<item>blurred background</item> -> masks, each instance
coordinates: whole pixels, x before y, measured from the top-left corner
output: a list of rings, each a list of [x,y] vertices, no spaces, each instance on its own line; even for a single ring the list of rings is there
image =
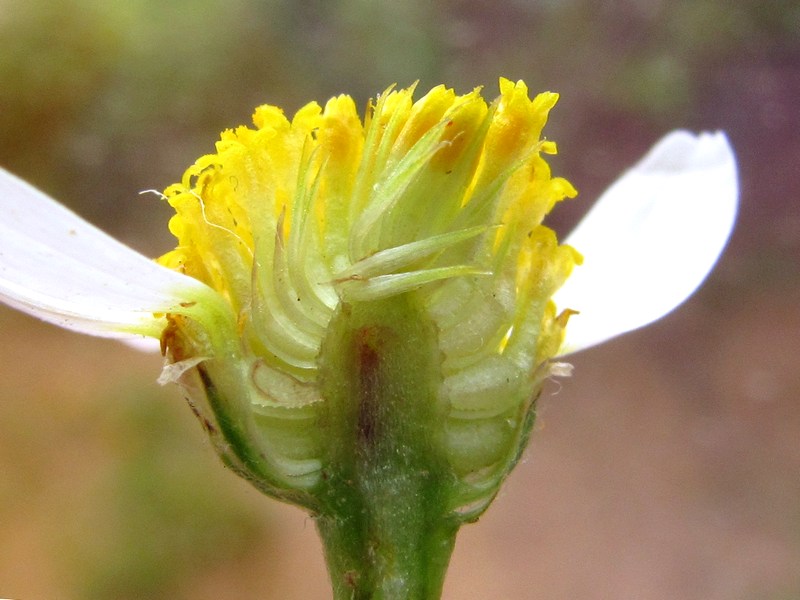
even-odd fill
[[[461,532],[446,585],[446,599],[786,600],[800,598],[800,134],[800,4],[791,0],[619,0],[379,1],[355,0],[0,0],[0,162],[146,254],[159,255],[173,244],[165,226],[171,211],[154,195],[137,195],[141,189],[163,189],[199,156],[212,150],[220,130],[247,122],[258,103],[278,104],[290,114],[306,102],[347,91],[361,105],[389,84],[419,81],[421,91],[443,82],[463,93],[481,84],[493,98],[499,75],[527,81],[532,91],[556,90],[562,95],[545,132],[562,151],[550,164],[580,189],[579,199],[561,205],[551,223],[564,233],[609,183],[666,131],[679,127],[727,130],[741,162],[741,217],[728,250],[706,285],[678,311],[649,328],[574,357],[575,376],[553,386],[540,402],[540,417],[526,457],[484,518]],[[161,357],[58,330],[0,306],[0,597],[21,600],[299,599],[331,597],[312,521],[299,511],[267,500],[222,467],[176,388],[156,386]]]

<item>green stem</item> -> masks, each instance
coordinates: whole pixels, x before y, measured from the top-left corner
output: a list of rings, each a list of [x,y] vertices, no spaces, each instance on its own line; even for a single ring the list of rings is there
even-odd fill
[[[316,522],[325,550],[326,561],[331,579],[335,600],[436,600],[440,598],[445,575],[455,539],[456,529],[447,524],[428,523],[409,506],[389,508],[385,505],[367,515],[352,515],[342,518],[321,517]]]
[[[384,300],[344,305],[334,318],[321,357],[323,394],[329,406],[321,425],[329,429],[331,446],[320,492],[323,508],[317,519],[336,599],[438,600],[459,522],[449,509],[448,500],[453,483],[440,440],[444,409],[437,399],[440,369],[435,330],[405,295]]]

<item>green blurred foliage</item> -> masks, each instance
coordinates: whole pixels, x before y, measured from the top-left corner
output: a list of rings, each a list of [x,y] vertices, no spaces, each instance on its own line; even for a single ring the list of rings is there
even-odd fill
[[[114,59],[121,50],[116,28],[100,28],[99,23],[108,22],[110,11],[103,11],[100,4],[69,0],[58,4],[43,2],[21,2],[6,6],[0,24],[0,154],[3,160],[22,164],[65,135],[102,88],[113,71]]]
[[[115,461],[90,489],[87,505],[68,521],[58,550],[72,575],[75,597],[90,600],[124,600],[174,598],[183,581],[193,579],[223,562],[243,560],[267,527],[262,515],[248,507],[234,491],[235,477],[221,469],[210,472],[208,461],[197,458],[202,452],[201,434],[187,436],[186,424],[177,419],[177,413],[166,403],[176,400],[152,393],[153,387],[133,383],[119,386],[126,391],[107,402],[97,405],[95,415],[82,423],[102,452],[115,457]],[[208,448],[203,458],[211,454]]]

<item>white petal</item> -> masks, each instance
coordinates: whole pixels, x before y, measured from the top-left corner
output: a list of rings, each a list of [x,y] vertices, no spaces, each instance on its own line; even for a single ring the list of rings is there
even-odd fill
[[[711,270],[729,238],[736,216],[738,200],[737,168],[733,150],[722,132],[695,135],[685,131],[674,131],[658,142],[645,157],[606,191],[565,242],[584,254],[584,264],[576,268],[554,298],[559,310],[569,308],[579,311],[568,323],[562,355],[580,350],[653,322],[677,307],[697,289]]]
[[[210,291],[204,284],[161,266],[112,238],[14,175],[0,169],[0,301],[50,322],[85,333],[109,337],[124,337],[135,334],[158,337],[166,324],[164,319],[154,317],[152,313],[173,312],[183,303],[191,302]]]

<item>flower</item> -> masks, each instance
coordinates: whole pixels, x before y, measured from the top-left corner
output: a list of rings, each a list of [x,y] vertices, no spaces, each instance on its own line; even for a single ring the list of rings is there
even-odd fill
[[[155,263],[128,249],[12,175],[0,172],[0,297],[8,304],[66,327],[103,336],[143,335],[160,339],[168,363],[162,379],[178,381],[188,390],[192,405],[226,463],[270,495],[301,505],[316,515],[324,538],[338,540],[357,514],[370,522],[395,522],[430,539],[432,523],[445,523],[443,536],[481,515],[521,453],[533,422],[533,404],[545,378],[559,368],[553,360],[654,321],[677,306],[700,285],[721,252],[733,226],[737,203],[736,164],[725,134],[672,133],[611,187],[563,245],[542,221],[558,202],[577,194],[569,181],[552,175],[543,155],[556,153],[556,145],[540,135],[557,95],[548,92],[529,99],[525,83],[500,79],[500,98],[488,104],[477,90],[461,96],[440,85],[414,102],[414,87],[381,93],[361,121],[351,98],[343,96],[301,108],[290,121],[273,105],[256,108],[253,127],[224,131],[214,153],[200,158],[162,197],[177,211],[169,224],[178,246]],[[358,548],[382,546],[371,525]],[[377,518],[375,506],[389,506],[392,518]],[[343,573],[353,566],[346,561],[336,567]]]

